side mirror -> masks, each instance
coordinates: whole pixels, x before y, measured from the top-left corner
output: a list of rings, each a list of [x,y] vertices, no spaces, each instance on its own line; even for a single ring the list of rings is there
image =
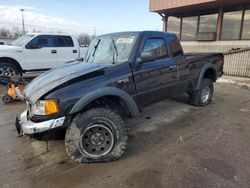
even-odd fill
[[[36,44],[30,44],[25,47],[28,49],[41,49],[42,47],[40,45]]]
[[[155,51],[150,51],[148,52],[143,52],[141,53],[141,57],[140,58],[142,63],[147,62],[153,61],[157,59],[157,55]]]
[[[82,57],[78,58],[76,58],[75,61],[84,61],[84,58]]]

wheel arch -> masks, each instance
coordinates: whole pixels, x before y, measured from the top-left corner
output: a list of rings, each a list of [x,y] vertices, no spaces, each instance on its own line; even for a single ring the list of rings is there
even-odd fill
[[[0,63],[10,63],[16,66],[21,74],[22,74],[23,70],[21,66],[18,61],[13,58],[7,57],[0,57]]]
[[[123,102],[125,106],[127,111],[131,117],[132,117],[136,116],[139,112],[139,110],[133,98],[127,93],[120,89],[111,87],[104,87],[106,88],[101,88],[91,92],[81,98],[73,107],[70,112],[70,114],[74,114],[78,113],[82,111],[91,103],[99,99],[106,97],[116,99],[114,98],[121,100],[122,104]]]
[[[202,69],[200,73],[197,85],[197,88],[195,89],[199,90],[201,88],[201,84],[202,84],[204,78],[208,78],[212,80],[213,82],[217,82],[216,81],[218,77],[218,74],[216,68],[217,67],[213,64],[211,63],[209,63],[205,65]]]

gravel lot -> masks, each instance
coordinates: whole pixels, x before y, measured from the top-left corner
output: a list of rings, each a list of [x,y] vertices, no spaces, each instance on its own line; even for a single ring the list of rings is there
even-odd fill
[[[250,187],[250,89],[246,87],[241,87],[224,83],[218,83],[215,87],[215,94],[213,102],[209,106],[202,108],[196,108],[187,104],[187,97],[184,95],[172,100],[166,100],[148,108],[138,117],[127,122],[130,127],[130,137],[128,150],[120,160],[108,163],[88,164],[77,164],[70,161],[65,152],[63,139],[54,139],[49,141],[49,152],[46,152],[46,142],[24,137],[17,137],[14,125],[15,116],[25,109],[25,102],[18,102],[8,105],[0,103],[0,179],[1,187],[46,187],[150,187],[200,187]],[[5,87],[0,87],[1,96],[5,91]]]

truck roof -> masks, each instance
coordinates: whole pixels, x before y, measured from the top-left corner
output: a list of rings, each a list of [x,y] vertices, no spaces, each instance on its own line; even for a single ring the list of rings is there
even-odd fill
[[[119,32],[109,33],[101,35],[102,36],[116,34],[132,34],[130,33],[139,34],[146,34],[150,35],[154,34],[163,33],[167,36],[170,37],[176,37],[176,34],[167,32],[157,31],[127,31],[125,32]]]
[[[32,32],[34,33],[30,32],[32,33],[26,33],[29,35],[36,35],[34,36],[39,35],[54,35],[67,36],[73,36],[69,34],[59,33],[36,33]]]

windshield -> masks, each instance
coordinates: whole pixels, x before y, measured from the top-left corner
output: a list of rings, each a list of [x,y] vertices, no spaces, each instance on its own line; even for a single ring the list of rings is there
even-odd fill
[[[34,35],[27,34],[17,39],[10,43],[10,45],[17,46],[21,46],[31,39]]]
[[[91,43],[86,57],[86,62],[92,63],[96,63],[113,64],[122,63],[128,61],[129,58],[138,36],[138,33],[116,33],[118,34],[113,34],[105,35],[100,37],[96,37]]]

